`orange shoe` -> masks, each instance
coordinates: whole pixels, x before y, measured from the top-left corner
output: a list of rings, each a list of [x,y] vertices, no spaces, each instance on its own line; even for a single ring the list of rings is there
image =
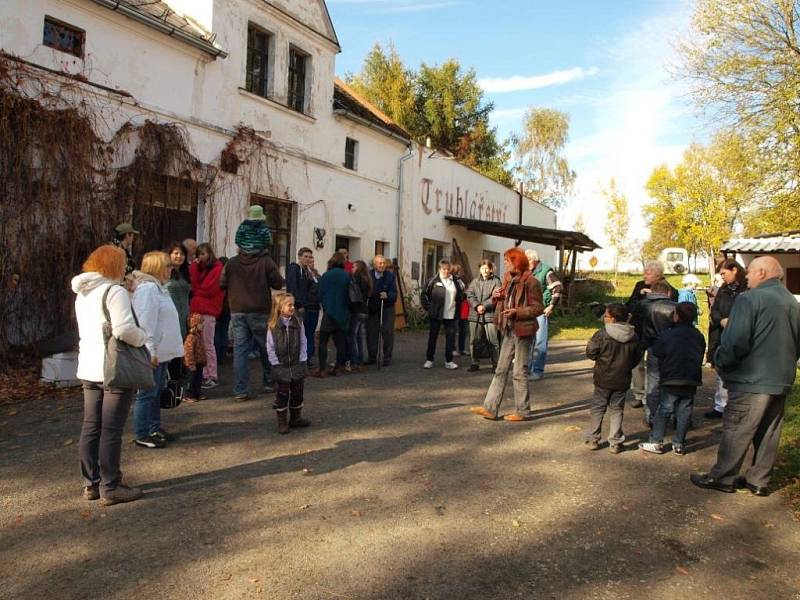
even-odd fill
[[[491,420],[497,420],[496,415],[487,410],[482,406],[472,407],[470,410],[471,413],[476,414],[486,419]]]
[[[527,417],[516,414],[510,414],[503,417],[504,421],[517,422],[522,422],[527,421],[531,419],[531,417]]]

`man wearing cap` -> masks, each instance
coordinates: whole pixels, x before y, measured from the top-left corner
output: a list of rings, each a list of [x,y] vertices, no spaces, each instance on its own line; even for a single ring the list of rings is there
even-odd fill
[[[272,392],[271,371],[266,348],[267,322],[272,303],[270,289],[281,290],[285,283],[274,262],[267,252],[267,247],[271,245],[271,234],[261,206],[250,206],[247,219],[243,221],[237,230],[235,240],[239,249],[237,254],[227,262],[220,279],[220,286],[227,290],[234,344],[234,396],[240,401],[249,399],[249,374],[248,355],[253,344],[258,348],[263,370],[263,384],[265,391]]]
[[[139,234],[139,231],[135,230],[131,223],[120,223],[115,228],[114,238],[111,243],[116,246],[122,248],[126,254],[126,271],[125,275],[126,285],[130,292],[133,284],[132,273],[137,267],[132,255],[132,247],[135,240],[135,236]]]

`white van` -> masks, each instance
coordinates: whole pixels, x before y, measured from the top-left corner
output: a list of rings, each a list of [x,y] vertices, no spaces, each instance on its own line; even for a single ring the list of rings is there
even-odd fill
[[[664,266],[664,270],[666,274],[684,274],[689,272],[689,258],[688,251],[683,248],[664,248],[661,253],[659,259]]]

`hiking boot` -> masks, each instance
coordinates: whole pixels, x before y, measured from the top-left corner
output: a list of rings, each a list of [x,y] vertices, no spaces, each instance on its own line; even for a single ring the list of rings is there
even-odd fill
[[[600,445],[598,441],[593,439],[588,439],[585,443],[588,449],[593,451],[598,450],[600,449]]]
[[[83,489],[83,498],[89,501],[93,501],[99,499],[100,495],[99,494],[99,485],[94,485],[92,486],[85,486]]]
[[[660,443],[643,442],[638,445],[638,448],[643,451],[650,453],[659,454],[663,454],[665,451],[664,444]]]
[[[470,372],[474,372],[479,370],[479,365],[477,364],[472,364],[468,367],[467,371]]]
[[[141,489],[120,484],[117,488],[108,492],[106,496],[102,497],[99,502],[101,506],[110,506],[116,504],[134,501],[142,497],[143,493]]]
[[[287,408],[282,410],[276,410],[278,426],[278,434],[287,434],[290,432],[288,419]]]
[[[296,428],[301,428],[310,426],[311,422],[309,420],[302,417],[302,407],[297,408],[290,408],[290,414],[289,427]]]
[[[150,449],[158,449],[166,447],[166,442],[159,437],[154,434],[151,435],[144,438],[135,439],[134,442],[137,446]]]

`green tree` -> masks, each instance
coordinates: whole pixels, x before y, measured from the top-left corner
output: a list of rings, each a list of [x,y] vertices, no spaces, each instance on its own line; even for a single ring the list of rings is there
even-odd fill
[[[417,142],[425,144],[428,137],[435,148],[446,151],[465,164],[505,185],[510,185],[514,182],[507,166],[510,156],[507,142],[498,142],[496,129],[489,126],[489,115],[494,105],[486,101],[473,69],[463,70],[458,61],[452,58],[439,65],[422,64],[418,72],[406,67],[392,44],[385,49],[377,43],[368,54],[359,73],[346,75],[348,84],[410,133]]]
[[[692,25],[692,36],[679,45],[686,65],[682,72],[692,82],[694,98],[700,107],[712,113],[715,121],[722,117],[728,126],[750,142],[760,174],[758,190],[752,194],[750,210],[745,221],[750,229],[769,227],[781,229],[800,227],[800,93],[800,0],[697,0]]]
[[[576,176],[562,153],[568,139],[569,123],[569,116],[565,113],[552,109],[542,108],[530,108],[525,114],[522,133],[513,139],[515,160],[514,175],[523,184],[526,195],[543,204],[556,208],[562,206],[573,187]]]
[[[672,171],[664,164],[653,170],[645,188],[654,201],[643,210],[650,229],[651,238],[646,246],[647,253],[657,253],[665,247],[673,246],[684,247],[693,256],[704,252],[711,262],[724,241],[729,238],[736,224],[742,221],[743,212],[752,198],[759,179],[759,171],[753,166],[750,145],[740,136],[727,131],[716,135],[708,147],[693,143],[685,152],[680,163]]]
[[[349,85],[407,131],[412,132],[416,129],[416,74],[405,66],[394,45],[390,43],[386,50],[377,42],[365,57],[361,71],[357,74],[348,74],[344,77]]]
[[[615,180],[612,178],[607,186],[601,192],[607,203],[607,211],[605,231],[609,246],[614,249],[614,281],[616,286],[620,259],[627,256],[628,237],[630,221],[627,198],[617,188]]]

